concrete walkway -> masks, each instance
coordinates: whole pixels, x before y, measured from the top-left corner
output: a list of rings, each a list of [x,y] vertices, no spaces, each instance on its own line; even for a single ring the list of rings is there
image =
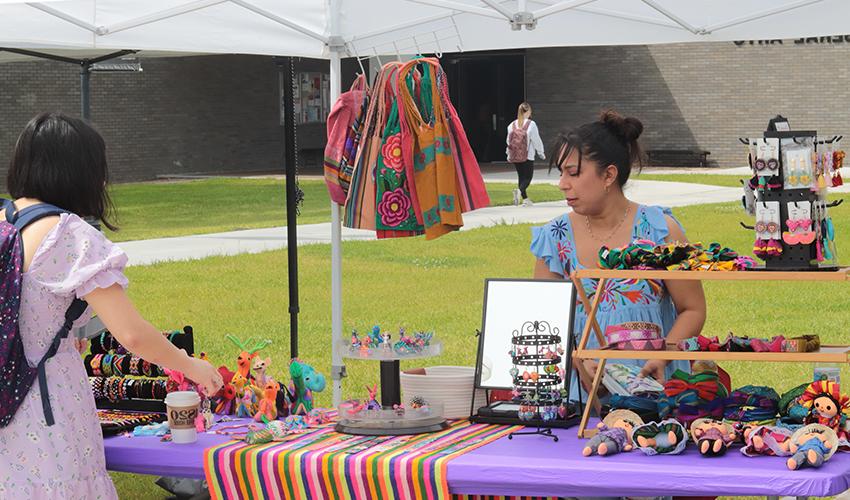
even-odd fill
[[[214,256],[261,252],[285,248],[287,244],[286,227],[277,227],[179,237],[123,242],[119,244],[128,255],[130,265],[145,265],[157,262],[189,260]],[[629,198],[639,203],[674,207],[699,204],[734,201],[741,198],[741,189],[697,184],[633,180],[626,186]],[[538,203],[531,207],[519,207],[513,206],[491,207],[464,214],[464,230],[503,224],[543,223],[566,212],[568,208],[564,201]],[[331,223],[298,225],[298,245],[331,243]],[[506,168],[504,172],[487,172],[484,176],[486,182],[516,182],[516,173]],[[375,240],[374,232],[343,228],[343,240]],[[548,183],[557,185],[557,172],[547,173],[545,168],[535,171],[534,184]]]

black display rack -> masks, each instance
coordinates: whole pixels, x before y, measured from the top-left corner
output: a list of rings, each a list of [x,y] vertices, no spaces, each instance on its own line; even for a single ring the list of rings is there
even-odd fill
[[[778,181],[783,186],[779,189],[765,189],[757,191],[756,203],[769,202],[778,202],[780,211],[780,228],[785,229],[785,221],[789,219],[788,203],[799,202],[807,202],[811,204],[820,201],[819,193],[808,188],[794,189],[785,189],[784,184],[786,164],[784,164],[783,141],[799,142],[805,140],[811,140],[813,149],[817,150],[817,132],[812,130],[804,131],[766,131],[762,134],[764,139],[779,139],[778,160],[779,166]],[[833,271],[837,269],[837,265],[817,262],[816,241],[809,244],[799,244],[789,245],[780,238],[778,241],[782,248],[781,254],[776,256],[767,256],[763,258],[764,266],[755,270],[786,271]],[[750,158],[750,167],[754,159]]]

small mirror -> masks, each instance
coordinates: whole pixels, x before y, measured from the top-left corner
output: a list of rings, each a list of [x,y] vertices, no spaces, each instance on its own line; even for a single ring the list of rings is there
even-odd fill
[[[573,351],[568,344],[571,337],[575,305],[575,291],[572,281],[554,280],[486,279],[485,284],[482,330],[479,345],[478,361],[476,367],[476,386],[485,389],[512,389],[513,385],[510,371],[513,366],[511,354],[513,331],[519,331],[526,322],[546,322],[553,333],[560,335],[563,352],[567,353]]]

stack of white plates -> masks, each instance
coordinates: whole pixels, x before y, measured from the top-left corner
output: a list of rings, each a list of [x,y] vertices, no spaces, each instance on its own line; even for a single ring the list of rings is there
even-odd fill
[[[408,402],[412,397],[419,396],[430,402],[441,402],[443,406],[443,416],[450,419],[461,418],[467,418],[470,414],[471,402],[473,394],[474,378],[474,367],[446,366],[425,367],[425,374],[420,374],[405,372],[400,373],[400,380],[403,402]],[[485,405],[485,392],[480,389],[475,392],[475,409]]]

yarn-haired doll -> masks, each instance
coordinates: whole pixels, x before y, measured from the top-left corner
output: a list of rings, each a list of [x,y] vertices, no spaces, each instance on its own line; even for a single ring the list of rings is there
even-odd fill
[[[633,444],[631,435],[634,428],[644,423],[641,417],[632,411],[619,409],[611,412],[597,425],[598,433],[592,437],[581,453],[585,456],[590,456],[595,453],[602,456],[633,450]]]

